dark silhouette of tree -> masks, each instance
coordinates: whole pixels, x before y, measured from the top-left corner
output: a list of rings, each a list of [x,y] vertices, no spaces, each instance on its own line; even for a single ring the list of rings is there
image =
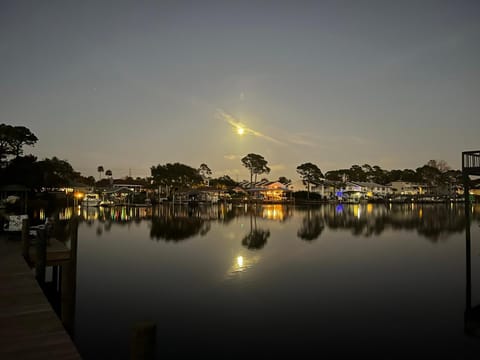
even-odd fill
[[[367,180],[367,178],[366,174],[360,165],[352,165],[349,171],[349,180],[352,181],[361,181],[363,182]]]
[[[65,160],[61,160],[56,157],[52,157],[51,159],[44,159],[38,163],[40,170],[43,175],[43,186],[47,188],[55,188],[67,186],[71,184],[75,177],[75,172],[72,166]]]
[[[97,171],[99,174],[99,180],[103,179],[102,178],[102,173],[104,172],[104,168],[103,166],[99,166],[97,167]]]
[[[195,184],[200,184],[203,180],[198,171],[198,170],[187,165],[179,163],[168,163],[164,165],[151,166],[151,174],[154,181],[156,185],[165,185],[178,187],[179,186],[185,186],[189,187]]]
[[[233,187],[237,185],[237,182],[233,180],[230,176],[226,175],[213,179],[210,180],[210,185],[217,188],[222,188]]]
[[[92,176],[88,176],[86,179],[85,183],[88,185],[93,186],[95,183],[95,178]]]
[[[428,165],[424,165],[424,166],[417,168],[416,171],[418,177],[420,181],[421,182],[426,184],[430,187],[434,187],[440,185],[441,181],[441,171],[436,168]]]
[[[0,126],[0,164],[9,156],[20,157],[23,153],[23,146],[34,146],[38,139],[29,129],[23,126],[13,126],[1,123]]]
[[[342,176],[348,172],[348,169],[340,169],[338,170],[332,170],[325,173],[325,177],[327,180],[334,181],[342,181]]]
[[[426,165],[437,169],[442,173],[444,173],[450,170],[451,170],[451,168],[447,163],[445,160],[429,160]]]
[[[27,155],[27,156],[15,158],[10,161],[8,166],[4,169],[0,169],[0,184],[20,184],[32,189],[40,189],[43,185],[43,174],[36,157],[32,155]]]
[[[296,168],[298,173],[302,179],[303,183],[307,185],[307,199],[310,199],[310,183],[318,184],[322,181],[323,175],[321,171],[318,166],[312,163],[305,163],[300,165]]]
[[[255,175],[255,182],[256,184],[257,174],[270,173],[270,168],[267,166],[268,162],[261,155],[250,153],[240,160],[244,166],[250,170],[250,187],[253,187],[253,175]]]
[[[290,185],[292,181],[291,180],[284,176],[280,176],[278,180],[276,180],[286,186],[289,186]]]
[[[111,170],[109,169],[110,170],[106,170],[105,174],[109,179],[109,183],[111,187],[113,183],[113,174]]]

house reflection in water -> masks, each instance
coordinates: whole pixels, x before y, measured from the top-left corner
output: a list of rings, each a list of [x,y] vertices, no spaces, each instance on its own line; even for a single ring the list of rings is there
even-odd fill
[[[285,219],[291,215],[290,209],[286,206],[277,204],[273,205],[264,205],[262,208],[262,217],[265,219],[279,221],[284,221]]]

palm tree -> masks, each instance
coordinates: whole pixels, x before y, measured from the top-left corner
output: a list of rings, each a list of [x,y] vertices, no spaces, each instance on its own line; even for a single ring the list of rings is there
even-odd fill
[[[98,166],[97,168],[97,172],[99,172],[99,179],[100,181],[102,177],[102,173],[104,172],[104,167],[102,166]]]
[[[113,181],[112,175],[112,171],[110,169],[106,171],[105,174],[105,175],[109,177],[110,181],[110,185],[112,185]]]

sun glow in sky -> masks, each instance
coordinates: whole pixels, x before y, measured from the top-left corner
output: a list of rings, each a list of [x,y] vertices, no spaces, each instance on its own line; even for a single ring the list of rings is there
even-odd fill
[[[237,134],[239,135],[243,135],[244,133],[244,128],[242,127],[238,127],[237,130]]]

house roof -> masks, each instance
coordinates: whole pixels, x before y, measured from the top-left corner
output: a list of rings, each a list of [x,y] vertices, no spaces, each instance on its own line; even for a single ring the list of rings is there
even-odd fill
[[[102,191],[106,194],[109,194],[122,192],[126,192],[130,193],[134,192],[134,191],[127,187],[121,187],[113,190],[107,191]]]
[[[352,181],[348,183],[350,183],[356,185],[362,186],[363,187],[367,187],[371,188],[372,187],[377,187],[387,188],[391,187],[387,185],[382,185],[377,183],[371,182],[366,182]]]

